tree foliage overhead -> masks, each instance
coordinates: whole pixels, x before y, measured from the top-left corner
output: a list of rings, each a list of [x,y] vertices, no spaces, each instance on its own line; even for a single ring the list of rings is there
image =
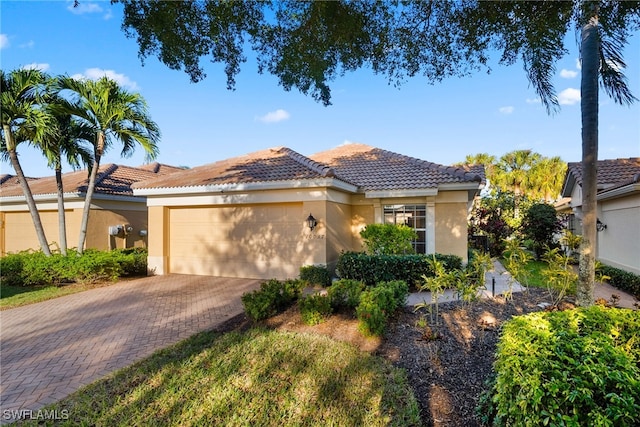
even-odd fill
[[[171,69],[184,70],[193,83],[206,77],[203,60],[224,64],[228,89],[235,87],[235,79],[247,57],[247,51],[254,51],[260,72],[272,73],[286,90],[295,88],[328,105],[331,99],[330,82],[343,73],[365,67],[388,76],[391,82],[400,83],[407,78],[422,75],[431,84],[452,76],[466,76],[481,70],[490,71],[490,53],[497,52],[499,65],[510,65],[521,61],[527,76],[545,106],[551,111],[559,106],[551,80],[555,73],[555,63],[567,53],[565,34],[581,29],[584,1],[560,2],[484,2],[474,1],[440,2],[410,1],[404,2],[352,1],[313,2],[285,1],[245,1],[239,2],[207,1],[170,2],[158,0],[112,0],[124,5],[123,29],[128,36],[137,40],[141,60],[154,55]],[[608,94],[621,104],[634,100],[629,90],[611,91],[607,88],[626,82],[624,75],[625,63],[620,53],[630,35],[640,27],[640,1],[599,1],[598,6],[602,25],[603,57],[600,70],[603,85]]]

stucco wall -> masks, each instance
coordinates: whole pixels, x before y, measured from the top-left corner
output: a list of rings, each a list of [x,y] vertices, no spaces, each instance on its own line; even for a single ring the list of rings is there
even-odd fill
[[[598,217],[608,227],[604,230],[597,233],[598,251],[598,259],[605,264],[622,269],[640,275],[640,193],[629,197],[610,200],[604,200],[599,203]]]
[[[344,251],[348,251],[353,250],[352,221],[352,206],[338,203],[327,203],[327,222],[329,225],[327,231],[326,257],[327,261],[327,266],[332,273],[338,261],[340,254]]]
[[[139,235],[139,231],[147,227],[147,215],[145,210],[116,209],[112,210],[93,209],[90,213],[85,247],[103,250],[115,248],[136,247],[146,247],[146,238]],[[30,213],[26,211],[4,211],[3,254],[31,249],[39,250],[40,246]],[[59,249],[58,210],[40,210],[40,216],[46,236],[52,250]],[[78,247],[82,208],[65,209],[67,245],[68,249]],[[132,224],[134,231],[130,235],[108,236],[108,225]],[[127,205],[120,205],[113,208],[121,208]]]
[[[435,211],[435,252],[445,254],[453,254],[462,257],[464,263],[468,262],[467,245],[468,239],[467,234],[468,230],[467,221],[467,207],[466,194],[462,192],[451,192],[451,194],[445,194],[436,198]]]

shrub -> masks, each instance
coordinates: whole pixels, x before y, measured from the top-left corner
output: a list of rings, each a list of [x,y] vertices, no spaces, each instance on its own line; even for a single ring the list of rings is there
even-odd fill
[[[331,301],[328,296],[316,294],[317,295],[310,295],[304,298],[299,301],[301,317],[304,323],[308,325],[315,325],[324,321],[332,312]]]
[[[145,248],[129,248],[125,249],[118,249],[113,251],[119,254],[118,261],[120,263],[122,270],[122,276],[147,276],[147,264],[148,250]]]
[[[365,245],[368,254],[375,255],[396,255],[409,254],[414,252],[412,242],[418,238],[417,233],[411,228],[403,224],[398,225],[394,224],[368,224],[360,233]]]
[[[540,259],[546,248],[555,248],[554,236],[562,229],[562,225],[558,218],[554,207],[545,203],[536,203],[529,207],[521,225],[521,231],[524,237],[531,241],[533,250],[536,255],[536,259]]]
[[[312,285],[319,285],[325,287],[329,286],[331,283],[331,277],[328,270],[326,266],[307,265],[300,268],[300,280],[304,281]]]
[[[414,287],[421,283],[423,275],[430,277],[434,274],[428,260],[434,256],[445,265],[445,270],[449,271],[462,268],[462,258],[458,256],[441,254],[421,255],[417,254],[407,255],[369,255],[359,252],[343,252],[339,258],[336,269],[340,277],[344,279],[350,279],[364,282],[368,286],[373,286],[377,283],[397,280],[401,280]]]
[[[359,321],[359,329],[366,335],[382,335],[386,328],[388,317],[397,309],[403,306],[406,300],[408,293],[408,285],[402,281],[393,281],[389,282],[382,282],[375,286],[365,291],[361,295],[360,302],[356,310],[356,314]]]
[[[488,392],[483,395],[477,412],[491,425],[565,425],[631,426],[640,424],[640,339],[640,316],[633,310],[593,306],[564,311],[541,312],[515,317],[504,325],[499,342],[494,366],[495,376]]]
[[[10,286],[21,286],[23,282],[22,278],[24,259],[20,254],[9,254],[0,258],[0,281],[3,285]]]
[[[254,321],[262,320],[272,316],[286,309],[300,297],[302,290],[304,286],[304,282],[297,280],[280,281],[276,279],[272,279],[261,284],[260,289],[244,294],[241,298],[246,314]]]
[[[336,309],[343,307],[355,309],[358,305],[360,301],[360,297],[365,287],[364,283],[359,281],[348,279],[340,279],[332,284],[332,285],[328,290],[328,295],[331,301],[332,307]]]
[[[605,265],[602,265],[600,272],[604,275],[609,277],[608,283],[617,288],[633,295],[638,299],[640,299],[640,276],[617,268]]]

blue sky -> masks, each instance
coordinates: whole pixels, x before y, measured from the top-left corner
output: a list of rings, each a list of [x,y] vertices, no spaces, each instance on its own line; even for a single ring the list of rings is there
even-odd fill
[[[494,64],[491,74],[481,73],[465,78],[451,78],[432,86],[422,77],[412,78],[398,89],[388,84],[386,78],[364,70],[348,74],[332,83],[332,106],[326,107],[297,91],[285,92],[271,75],[257,75],[255,62],[248,61],[237,78],[236,91],[228,91],[222,66],[204,61],[208,78],[194,85],[183,71],[170,70],[153,56],[141,64],[135,40],[126,38],[121,28],[122,5],[82,0],[80,8],[74,9],[71,1],[1,1],[0,60],[4,71],[27,66],[38,67],[50,73],[97,77],[107,74],[130,90],[140,92],[148,102],[152,118],[159,124],[162,134],[158,162],[192,167],[276,146],[286,146],[307,156],[349,142],[358,142],[437,163],[448,164],[462,161],[467,154],[486,152],[498,156],[515,149],[530,149],[546,156],[559,156],[566,161],[579,161],[581,157],[578,53],[574,33],[567,36],[571,52],[557,64],[556,89],[562,104],[560,112],[550,117],[527,82],[521,63],[508,67]],[[640,102],[628,107],[616,105],[601,92],[599,158],[640,157]],[[625,52],[629,84],[636,97],[640,98],[640,34],[635,34]],[[29,177],[53,175],[40,154],[22,145],[18,150],[24,171]],[[103,159],[103,164],[114,163],[136,166],[144,163],[142,150],[127,159],[120,158],[116,146]],[[0,173],[14,173],[9,163],[1,163]]]

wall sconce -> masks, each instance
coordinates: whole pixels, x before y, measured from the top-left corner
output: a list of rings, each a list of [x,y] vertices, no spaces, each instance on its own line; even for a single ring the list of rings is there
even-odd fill
[[[311,214],[307,217],[306,222],[310,230],[313,231],[314,229],[317,225],[317,220],[313,217],[311,213],[309,213]]]
[[[603,223],[598,219],[597,218],[596,226],[597,232],[600,232],[606,229],[607,227],[607,225]]]

